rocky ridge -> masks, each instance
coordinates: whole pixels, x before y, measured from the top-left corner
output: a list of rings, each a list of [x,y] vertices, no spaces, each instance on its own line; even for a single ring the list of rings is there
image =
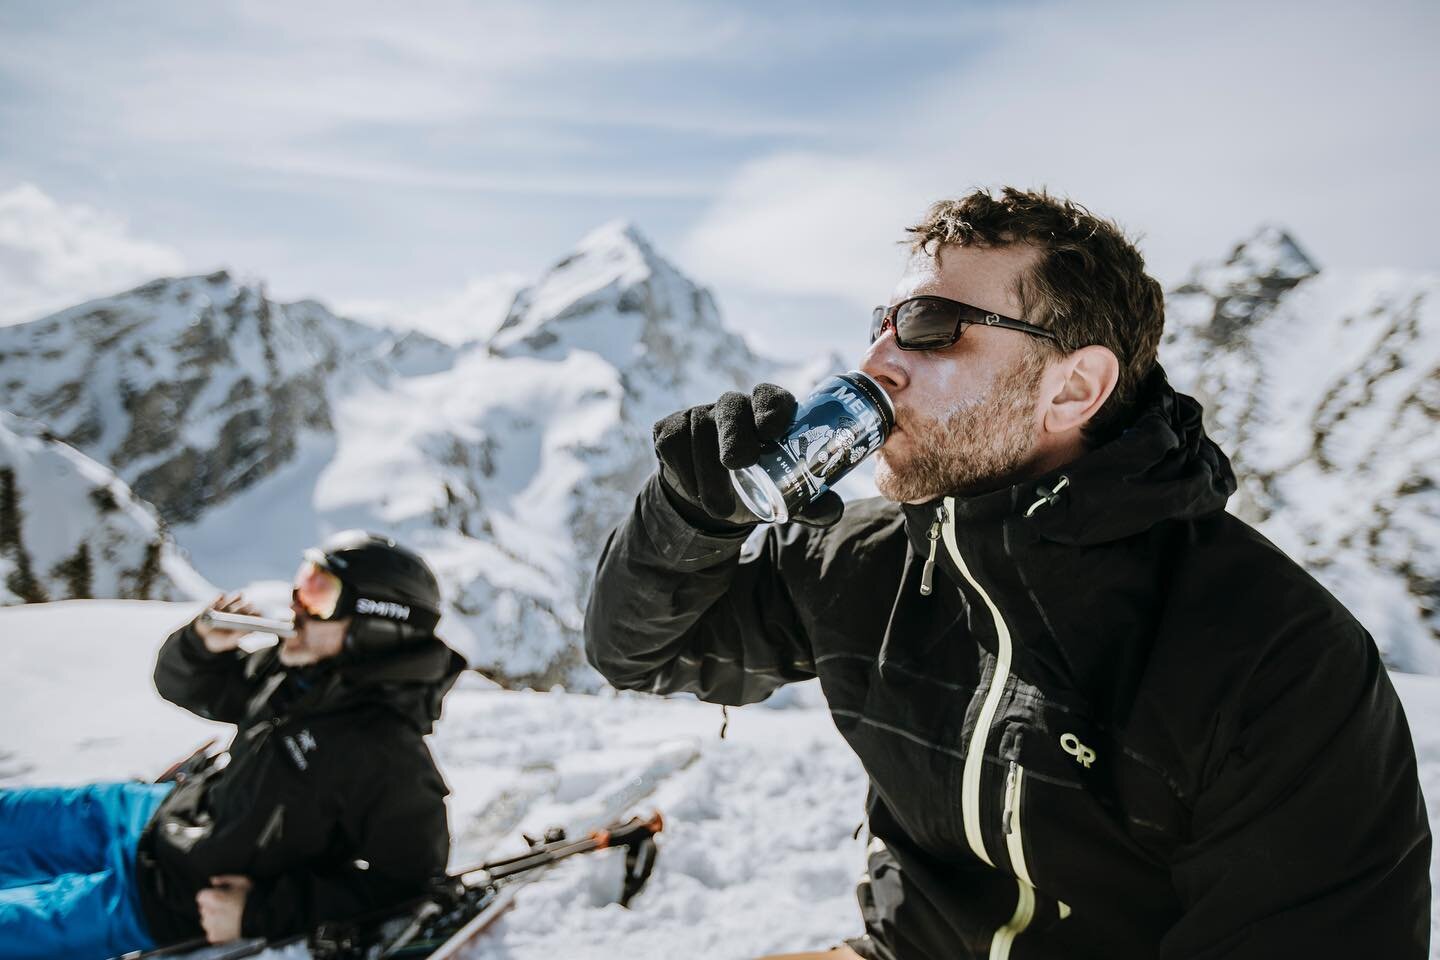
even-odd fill
[[[603,541],[653,467],[650,425],[666,413],[769,378],[800,392],[841,363],[828,355],[806,369],[784,369],[724,327],[710,295],[670,265],[632,225],[602,226],[515,297],[503,321],[468,339],[460,325],[448,345],[414,334],[403,336],[338,317],[316,303],[280,304],[224,273],[155,283],[0,333],[0,404],[28,413],[148,494],[182,546],[211,581],[285,602],[287,576],[300,550],[341,528],[383,530],[424,552],[439,572],[450,605],[441,632],[482,670],[509,685],[593,687],[597,681],[579,655],[584,600]],[[1221,260],[1199,266],[1168,298],[1169,327],[1160,353],[1174,383],[1205,403],[1207,426],[1234,460],[1243,487],[1230,506],[1295,556],[1361,616],[1394,667],[1439,673],[1440,495],[1437,485],[1440,354],[1437,278],[1380,271],[1346,274],[1322,271],[1282,229],[1265,227]]]
[[[100,597],[107,598],[177,600],[209,595],[211,588],[181,556],[163,524],[112,472],[54,437],[41,425],[0,411],[0,604]]]
[[[1229,509],[1258,526],[1346,603],[1375,635],[1392,666],[1430,673],[1440,666],[1440,448],[1440,276],[1386,271],[1322,271],[1287,232],[1269,225],[1237,245],[1227,258],[1199,265],[1167,298],[1168,329],[1159,353],[1177,387],[1195,395],[1205,405],[1207,428],[1231,457],[1241,486]]]
[[[0,329],[0,408],[43,422],[61,438],[116,469],[171,523],[185,523],[264,479],[295,456],[303,434],[331,432],[334,394],[347,378],[384,379],[447,362],[444,346],[415,333],[401,337],[337,317],[313,300],[283,305],[268,299],[262,286],[242,283],[223,271],[206,276],[157,280],[120,295],[86,303],[31,323]]]

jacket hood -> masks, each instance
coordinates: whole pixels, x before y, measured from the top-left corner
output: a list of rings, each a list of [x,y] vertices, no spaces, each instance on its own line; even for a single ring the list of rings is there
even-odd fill
[[[1065,465],[1039,477],[992,492],[953,500],[956,521],[961,527],[1017,516],[1032,524],[1041,537],[1059,544],[1085,545],[1109,542],[1144,532],[1161,521],[1189,519],[1222,510],[1237,484],[1228,458],[1204,431],[1201,405],[1193,398],[1174,390],[1158,363],[1140,387],[1135,418],[1120,435]],[[927,527],[934,515],[935,503],[905,507],[913,529]]]

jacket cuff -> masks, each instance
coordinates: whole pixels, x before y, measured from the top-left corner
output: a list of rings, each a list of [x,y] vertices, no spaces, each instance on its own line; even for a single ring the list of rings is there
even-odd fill
[[[272,892],[272,884],[267,881],[252,881],[252,885],[247,894],[243,909],[241,923],[241,938],[271,937],[275,932],[269,928],[267,911],[265,907]]]
[[[680,569],[703,569],[738,555],[754,526],[749,526],[726,532],[709,531],[699,527],[679,513],[658,472],[652,475],[638,498],[637,507],[642,527],[657,550]]]

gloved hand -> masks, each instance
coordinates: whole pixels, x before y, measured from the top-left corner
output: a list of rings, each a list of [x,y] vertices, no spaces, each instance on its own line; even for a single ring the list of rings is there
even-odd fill
[[[203,614],[209,610],[255,616],[262,616],[262,612],[247,602],[239,592],[231,594],[223,594],[215,599],[205,611],[193,623],[193,629],[209,652],[217,654],[238,648],[240,639],[250,631],[242,629],[226,628],[212,625],[204,621]]]
[[[763,445],[781,438],[793,420],[797,405],[794,395],[777,386],[762,382],[749,396],[736,392],[725,392],[715,404],[698,406],[669,415],[655,424],[653,434],[662,480],[674,506],[691,524],[711,532],[740,532],[760,522],[738,499],[728,472],[758,463]],[[829,526],[842,517],[844,501],[830,490],[814,503],[792,516],[793,521],[813,526]]]

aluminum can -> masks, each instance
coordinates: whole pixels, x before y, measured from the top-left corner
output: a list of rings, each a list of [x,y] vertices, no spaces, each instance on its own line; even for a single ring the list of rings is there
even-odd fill
[[[731,480],[743,505],[763,521],[783,523],[818,498],[885,442],[894,426],[894,410],[889,397],[873,379],[858,370],[828,377],[800,404],[790,429],[776,442],[765,446],[758,464],[731,472]]]

